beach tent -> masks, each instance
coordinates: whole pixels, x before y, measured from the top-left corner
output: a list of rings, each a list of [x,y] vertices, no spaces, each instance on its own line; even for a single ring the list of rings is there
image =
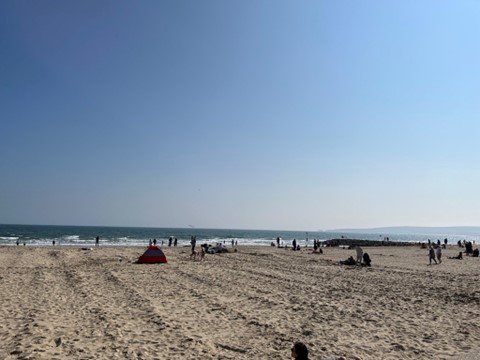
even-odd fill
[[[167,263],[167,259],[165,255],[161,249],[157,246],[149,246],[142,256],[140,256],[137,262],[138,264],[151,263]]]

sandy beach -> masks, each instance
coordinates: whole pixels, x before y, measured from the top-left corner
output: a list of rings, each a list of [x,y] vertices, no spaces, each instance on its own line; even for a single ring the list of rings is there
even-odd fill
[[[337,265],[338,261],[356,253],[353,249],[325,248],[322,256],[307,249],[298,252],[267,247],[239,247],[236,253],[207,255],[204,262],[190,260],[188,247],[165,248],[168,264],[140,265],[133,263],[143,252],[142,247],[100,247],[88,252],[74,247],[0,247],[0,359],[290,359],[290,349],[294,340],[306,343],[313,359],[330,359],[342,356],[349,359],[432,359],[477,358],[480,345],[480,258],[446,259],[459,253],[454,245],[443,251],[443,263],[428,266],[427,250],[416,247],[379,247],[365,248],[373,260],[372,268]]]

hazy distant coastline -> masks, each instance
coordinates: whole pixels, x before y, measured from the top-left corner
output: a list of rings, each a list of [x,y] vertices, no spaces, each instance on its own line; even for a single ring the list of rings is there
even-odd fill
[[[397,234],[429,234],[460,235],[480,235],[480,227],[474,226],[462,226],[440,227],[425,227],[403,226],[398,227],[384,227],[370,228],[356,229],[352,228],[344,229],[337,229],[327,230],[328,232],[343,233],[353,233],[384,234],[394,233]]]

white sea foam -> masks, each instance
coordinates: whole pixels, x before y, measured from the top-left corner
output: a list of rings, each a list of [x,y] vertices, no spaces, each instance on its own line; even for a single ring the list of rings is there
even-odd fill
[[[313,244],[313,239],[326,240],[344,237],[352,239],[379,240],[387,236],[394,241],[425,242],[429,239],[434,241],[448,237],[448,244],[456,244],[458,240],[469,240],[480,243],[480,235],[452,235],[448,233],[443,235],[427,234],[417,234],[371,233],[309,232],[246,230],[198,229],[194,231],[190,229],[150,228],[109,228],[67,227],[61,230],[56,226],[48,227],[0,225],[0,245],[16,245],[16,242],[24,242],[28,245],[51,245],[55,241],[56,245],[85,246],[92,246],[95,242],[95,236],[100,235],[100,245],[123,246],[146,246],[150,240],[157,239],[157,244],[164,242],[164,246],[168,246],[168,240],[170,236],[178,238],[178,246],[188,246],[192,235],[196,235],[197,245],[205,243],[213,244],[225,242],[227,246],[231,245],[232,239],[240,245],[253,245],[268,246],[279,236],[284,244],[290,244],[294,237],[302,247],[307,245],[306,236],[309,240],[308,245]]]

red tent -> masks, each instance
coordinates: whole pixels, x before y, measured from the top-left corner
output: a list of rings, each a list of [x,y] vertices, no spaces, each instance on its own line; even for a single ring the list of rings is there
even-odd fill
[[[138,264],[149,263],[167,263],[167,259],[162,250],[157,246],[149,246],[142,256],[140,256],[137,262]]]

